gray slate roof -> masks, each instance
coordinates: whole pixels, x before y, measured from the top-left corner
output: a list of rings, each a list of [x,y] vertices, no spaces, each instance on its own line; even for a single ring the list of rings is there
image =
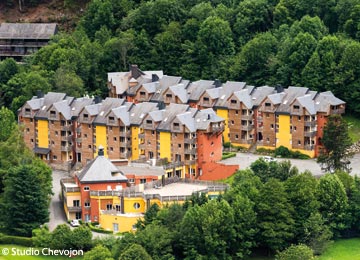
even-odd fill
[[[251,93],[253,105],[256,107],[260,105],[261,103],[267,96],[272,94],[275,93],[275,89],[273,87],[265,86],[261,86],[263,87],[259,87],[255,88],[253,92]]]
[[[203,93],[208,89],[210,89],[215,88],[214,83],[214,81],[206,80],[201,80],[193,82],[188,86],[187,91],[188,95],[189,93],[189,100],[192,101],[198,101]]]
[[[239,91],[234,92],[234,94],[240,102],[244,104],[248,109],[252,109],[253,107],[252,97],[250,95],[251,91],[248,89],[244,89]]]
[[[300,87],[295,87],[291,86],[284,90],[285,94],[285,95],[283,98],[282,102],[278,108],[277,108],[276,112],[283,113],[290,113],[290,104],[298,97],[304,96],[309,90],[308,88]]]
[[[47,112],[51,105],[55,103],[65,99],[66,95],[67,94],[61,93],[49,92],[42,98],[40,99],[43,99],[40,110],[36,113],[35,117],[40,118],[47,118]]]
[[[130,114],[130,123],[133,125],[140,125],[147,114],[148,113],[152,111],[158,110],[157,104],[156,103],[144,102],[142,103],[140,103],[133,106],[129,112]]]
[[[0,26],[0,39],[49,39],[57,33],[57,24],[53,23],[2,23]]]
[[[332,92],[330,91],[325,91],[327,92],[322,92],[317,95],[315,99],[315,103],[317,111],[322,112],[328,112],[330,104],[331,105],[335,106],[338,105],[345,104],[345,102],[338,98],[334,96]]]
[[[314,115],[315,115],[317,111],[315,105],[314,101],[311,94],[308,94],[297,98],[298,101],[301,105],[303,107],[307,110],[309,114]]]
[[[208,108],[208,109],[199,110],[195,117],[195,119],[196,129],[201,130],[205,130],[209,127],[210,123],[224,122],[223,121],[225,120],[223,118],[218,116],[212,108]]]
[[[124,99],[112,98],[106,98],[101,104],[100,108],[99,106],[99,111],[94,121],[92,122],[95,124],[106,124],[106,116],[110,111],[113,108],[119,107],[125,103],[125,101]]]
[[[96,158],[86,165],[84,169],[81,172],[77,174],[78,178],[81,183],[92,183],[113,182],[127,182],[127,178],[123,174],[115,165],[111,163],[111,161],[103,156],[97,156]]]
[[[217,101],[214,106],[215,107],[227,107],[226,103],[228,98],[236,91],[242,90],[246,85],[246,83],[244,82],[237,82],[229,81],[224,84],[223,85],[222,87],[218,88],[220,92],[219,91],[219,96]]]
[[[159,85],[157,85],[157,87],[156,91],[152,97],[151,96],[151,101],[159,102],[163,101],[163,94],[166,89],[171,86],[179,84],[181,81],[181,77],[169,76],[164,75],[159,81]]]
[[[185,112],[189,110],[189,106],[184,104],[177,104],[171,103],[164,111],[163,119],[162,120],[157,129],[167,131],[171,129],[171,124],[173,120],[177,115]]]

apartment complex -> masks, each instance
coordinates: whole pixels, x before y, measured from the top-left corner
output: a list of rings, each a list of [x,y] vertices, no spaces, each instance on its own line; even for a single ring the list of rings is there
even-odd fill
[[[260,148],[273,149],[283,146],[295,151],[299,151],[312,157],[316,157],[322,148],[322,130],[329,115],[345,113],[345,102],[337,98],[329,91],[319,93],[304,87],[295,87],[291,86],[285,89],[279,86],[275,87],[264,86],[260,87],[249,86],[244,82],[233,82],[229,81],[223,84],[217,80],[211,81],[202,80],[191,82],[180,77],[167,76],[160,72],[143,72],[136,66],[131,66],[129,72],[121,74],[122,88],[115,88],[112,82],[119,82],[113,74],[112,81],[108,83],[110,93],[114,96],[120,96],[133,103],[146,102],[153,102],[158,103],[162,106],[169,106],[173,104],[185,105],[202,110],[210,108],[214,110],[218,116],[224,119],[223,142],[229,142],[233,145],[249,148]]]
[[[224,120],[216,114],[212,108],[200,110],[184,104],[170,104],[160,109],[158,103],[146,102],[135,104],[119,98],[108,98],[102,101],[97,98],[79,98],[67,97],[64,93],[50,93],[43,96],[38,96],[26,102],[19,112],[19,122],[24,125],[24,139],[28,147],[41,158],[56,167],[68,170],[76,164],[83,167],[97,156],[97,151],[101,145],[104,149],[104,156],[115,162],[122,162],[126,164],[129,161],[145,162],[157,165],[163,165],[169,177],[173,176],[197,178],[203,175],[203,168],[208,168],[222,158],[222,133],[224,129]],[[237,169],[223,166],[233,172]]]
[[[96,158],[89,163],[83,170],[77,173],[74,178],[61,179],[63,207],[68,220],[75,219],[81,219],[86,222],[97,222],[102,228],[116,232],[121,232],[132,231],[138,219],[143,218],[143,215],[150,206],[155,203],[161,207],[169,203],[182,203],[196,193],[202,192],[211,198],[216,196],[228,188],[226,184],[210,182],[197,181],[176,177],[169,177],[163,168],[148,165],[126,166],[116,167],[109,159],[104,156],[104,149],[100,147]]]
[[[43,23],[2,23],[0,26],[0,60],[7,58],[13,58],[17,61],[21,61],[23,57],[27,56],[37,51],[42,47],[48,44],[51,37],[55,35],[58,31],[57,24],[49,23],[51,24]]]

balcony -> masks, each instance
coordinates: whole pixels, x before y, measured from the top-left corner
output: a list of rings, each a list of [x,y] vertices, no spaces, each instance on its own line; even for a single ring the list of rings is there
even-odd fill
[[[146,146],[144,142],[143,144],[139,144],[139,149],[144,150],[145,150]]]
[[[197,149],[196,148],[192,148],[190,149],[185,149],[184,152],[186,154],[191,154],[195,155],[197,153]]]
[[[139,133],[138,136],[139,139],[144,139],[145,138],[145,134],[143,133]]]
[[[75,138],[75,142],[80,143],[82,142],[82,138]]]
[[[73,207],[68,207],[68,211],[71,212],[81,212],[81,207],[79,206],[71,206]]]
[[[310,127],[315,127],[317,123],[315,120],[313,121],[305,121],[305,126]]]
[[[246,131],[251,131],[254,127],[254,125],[241,125],[241,130]]]
[[[72,149],[72,147],[68,145],[66,146],[61,146],[61,151],[64,152],[70,152]]]
[[[260,122],[258,123],[263,122],[263,117],[258,116],[257,118],[257,122]]]
[[[130,137],[131,136],[131,132],[129,131],[121,131],[119,134],[120,137]]]
[[[72,129],[72,125],[63,125],[65,126],[61,126],[61,130],[64,131],[71,131]]]
[[[314,150],[315,146],[313,145],[305,145],[304,148],[306,150]]]
[[[61,136],[61,140],[63,141],[67,141],[68,142],[72,140],[72,136],[71,135],[69,136]]]
[[[122,142],[118,145],[121,147],[127,148],[131,148],[131,142]]]
[[[305,137],[311,137],[309,138],[314,137],[315,137],[317,132],[318,131],[305,131],[304,134]]]
[[[339,108],[337,109],[332,109],[330,110],[330,114],[344,114],[345,112],[345,108]]]
[[[171,162],[167,164],[163,165],[163,167],[165,170],[170,169],[176,168],[179,167],[184,166],[184,162],[179,161],[177,162]]]
[[[253,115],[249,115],[243,114],[245,115],[241,115],[241,119],[244,120],[251,120],[249,121],[253,120]]]
[[[191,159],[193,160],[185,160],[185,165],[195,165],[196,163],[196,159]]]
[[[224,126],[223,125],[217,126],[219,125],[212,125],[211,128],[211,132],[223,132],[224,130]]]
[[[184,138],[184,143],[191,144],[195,144],[197,139],[195,138]]]

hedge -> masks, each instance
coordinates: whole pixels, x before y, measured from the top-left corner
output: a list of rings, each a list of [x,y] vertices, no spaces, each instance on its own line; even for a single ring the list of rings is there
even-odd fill
[[[88,227],[93,231],[99,233],[109,234],[113,234],[113,231],[107,230],[106,230],[102,228],[95,227],[93,223],[87,223]]]
[[[233,157],[237,156],[236,155],[236,153],[234,152],[224,152],[221,159],[223,160],[226,159]]]
[[[12,236],[8,235],[0,234],[0,244],[11,244],[18,245],[22,246],[29,247],[33,246],[32,239],[33,238],[26,237]]]

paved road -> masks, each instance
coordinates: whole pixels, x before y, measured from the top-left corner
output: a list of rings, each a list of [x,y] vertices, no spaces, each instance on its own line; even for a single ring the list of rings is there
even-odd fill
[[[53,193],[54,193],[51,199],[50,208],[50,220],[48,224],[50,232],[51,231],[55,229],[57,225],[66,223],[66,217],[64,211],[63,206],[59,198],[59,194],[61,193],[60,179],[69,176],[67,172],[59,171],[54,170],[52,175],[53,177],[52,186],[53,184]]]
[[[316,159],[303,160],[293,159],[278,159],[278,161],[286,160],[290,160],[292,164],[298,168],[300,172],[307,170],[311,172],[316,176],[322,175],[325,173],[321,169],[319,165],[316,161]],[[237,153],[236,156],[222,161],[221,162],[225,164],[239,164],[240,169],[244,169],[248,168],[251,164],[258,159],[262,155],[257,155],[249,153]],[[355,154],[355,156],[350,160],[351,162],[352,171],[351,174],[360,176],[360,154]]]

